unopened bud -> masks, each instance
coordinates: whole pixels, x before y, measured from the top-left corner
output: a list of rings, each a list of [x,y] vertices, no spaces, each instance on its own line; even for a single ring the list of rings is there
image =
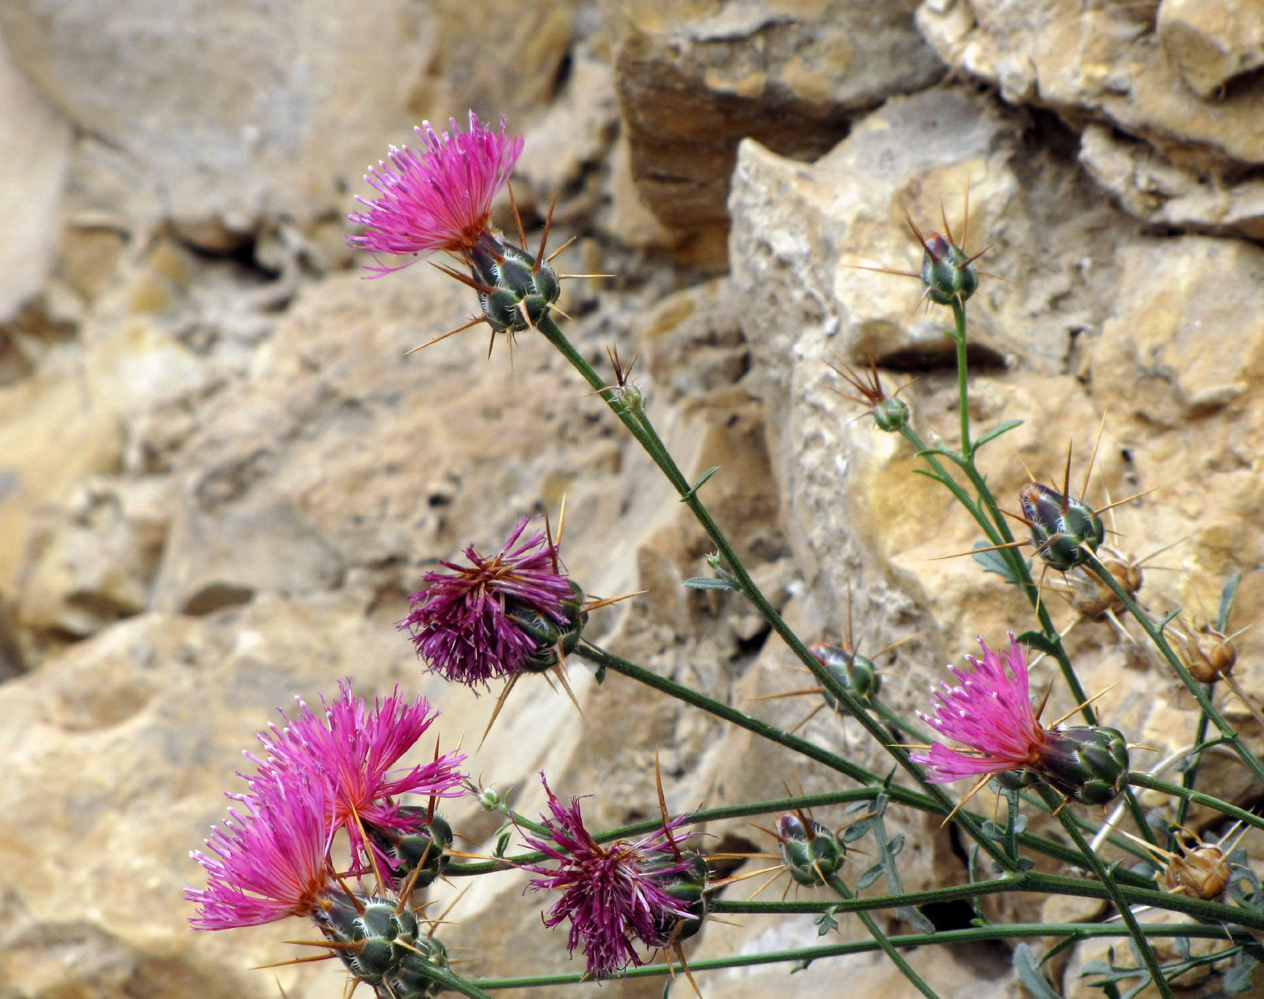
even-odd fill
[[[474,280],[491,291],[479,291],[479,297],[484,315],[495,332],[522,332],[534,327],[560,295],[560,281],[556,271],[544,261],[539,261],[526,251],[507,243],[502,243],[489,233],[484,233],[469,255]]]
[[[407,953],[397,969],[384,977],[384,983],[390,990],[387,994],[398,999],[429,999],[443,990],[445,986],[426,973],[433,968],[447,970],[449,966],[446,950],[438,940],[431,936],[422,936],[414,944],[416,949]]]
[[[825,643],[813,643],[808,649],[833,677],[860,700],[866,703],[880,691],[881,677],[874,663],[868,658],[848,650],[840,645]],[[828,705],[833,709],[839,708],[837,701],[826,688],[822,693]]]
[[[374,844],[397,863],[394,873],[401,883],[409,877],[416,868],[421,869],[414,882],[414,889],[427,886],[443,875],[449,863],[447,852],[453,841],[453,833],[447,821],[437,814],[430,814],[428,809],[422,806],[404,805],[399,807],[400,817],[411,827],[411,831],[404,833],[384,829],[365,823],[367,833]]]
[[[964,302],[975,292],[979,282],[978,273],[973,263],[965,252],[938,233],[930,233],[925,242],[921,278],[929,298],[937,304],[949,305],[956,301]]]
[[[908,425],[910,414],[908,406],[901,400],[894,397],[890,397],[883,400],[874,406],[872,411],[876,422],[880,429],[887,432],[898,432]]]
[[[1206,627],[1192,635],[1175,632],[1186,666],[1192,676],[1201,683],[1214,683],[1231,673],[1236,663],[1236,649],[1226,636],[1211,628]]]
[[[1086,561],[1088,552],[1095,551],[1105,538],[1104,522],[1086,504],[1040,483],[1028,482],[1021,487],[1019,497],[1024,516],[1030,528],[1032,541],[1041,557],[1053,568],[1064,572]]]
[[[1163,872],[1165,888],[1171,892],[1177,892],[1206,901],[1217,901],[1222,897],[1232,876],[1231,867],[1227,856],[1220,846],[1201,843],[1179,856],[1174,856]]]
[[[1129,773],[1129,755],[1126,741],[1122,733],[1113,728],[1080,726],[1048,731],[1038,762],[1031,767],[1039,776],[1061,793],[1074,800],[1088,805],[1103,805],[1114,799],[1125,786]]]
[[[336,953],[354,976],[373,986],[382,984],[384,977],[398,970],[402,962],[421,936],[418,921],[412,911],[391,899],[375,896],[349,895],[341,892],[332,898],[327,906],[317,909],[313,915],[324,935],[332,942],[339,944]]]
[[[807,886],[820,886],[840,870],[846,859],[846,850],[841,840],[828,828],[813,820],[805,821],[795,814],[784,814],[777,820],[776,829],[780,842],[781,857],[792,878],[798,883]]]

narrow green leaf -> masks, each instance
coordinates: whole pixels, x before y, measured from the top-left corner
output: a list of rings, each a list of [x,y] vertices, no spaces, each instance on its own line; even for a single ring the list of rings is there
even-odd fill
[[[1014,419],[1007,421],[990,431],[986,433],[974,441],[974,450],[976,451],[985,444],[997,438],[1003,434],[1023,424],[1023,420]]]
[[[1241,578],[1241,572],[1235,572],[1226,584],[1222,591],[1216,628],[1222,634],[1228,632],[1228,621],[1234,600]]]
[[[714,466],[702,474],[702,475],[681,498],[681,502],[686,502],[694,496],[701,487],[705,483],[719,470],[719,466]]]
[[[1017,636],[1017,641],[1035,650],[1051,656],[1056,656],[1056,644],[1041,632],[1033,631],[1026,631]]]
[[[856,884],[856,891],[862,891],[873,885],[883,873],[883,864],[879,863],[871,867],[861,875]]]
[[[732,581],[711,577],[692,577],[685,580],[683,586],[703,590],[737,590],[737,586]]]

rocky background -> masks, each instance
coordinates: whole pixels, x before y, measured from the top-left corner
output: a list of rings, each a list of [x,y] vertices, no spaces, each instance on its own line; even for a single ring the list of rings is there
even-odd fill
[[[687,470],[721,466],[703,495],[789,618],[809,639],[845,633],[849,603],[863,650],[915,637],[881,659],[885,696],[902,712],[921,707],[945,663],[1031,623],[1019,597],[969,559],[934,560],[972,547],[978,532],[915,467],[909,448],[860,419],[825,362],[878,363],[923,427],[955,439],[955,385],[943,311],[919,309],[916,282],[865,268],[915,269],[921,257],[903,222],[965,230],[988,275],[970,306],[977,425],[1027,421],[984,453],[988,477],[1012,509],[1027,471],[1055,480],[1071,447],[1078,482],[1102,414],[1106,427],[1087,497],[1096,504],[1151,490],[1115,512],[1111,545],[1146,564],[1145,601],[1205,621],[1232,571],[1244,573],[1233,626],[1261,618],[1264,392],[1264,16],[1251,0],[598,0],[392,0],[6,0],[0,13],[0,537],[0,995],[7,999],[339,997],[345,977],[336,962],[247,971],[294,956],[294,925],[195,935],[180,888],[203,880],[188,854],[221,816],[251,737],[297,694],[312,702],[349,674],[362,695],[421,691],[441,708],[444,746],[463,738],[475,776],[539,808],[538,770],[603,826],[653,815],[656,750],[673,809],[780,796],[785,781],[825,791],[833,776],[612,676],[600,688],[578,662],[569,674],[583,713],[545,684],[523,682],[477,752],[492,704],[427,676],[394,626],[425,569],[469,543],[494,549],[522,513],[566,506],[565,561],[590,593],[647,592],[594,618],[590,633],[626,656],[789,727],[811,710],[809,698],[757,699],[805,685],[779,644],[742,604],[680,586],[704,568],[709,544],[599,402],[538,338],[493,350],[473,330],[401,359],[401,354],[468,317],[471,294],[424,264],[369,282],[344,242],[364,171],[423,118],[505,115],[528,142],[514,185],[533,232],[556,194],[554,245],[574,235],[562,269],[615,276],[567,282],[568,332],[594,361],[633,356],[656,423]],[[1085,684],[1149,766],[1190,740],[1195,716],[1179,683],[1109,622],[1079,621],[1051,579],[1047,593]],[[441,934],[468,974],[522,974],[574,968],[518,875],[473,883]],[[903,994],[909,986],[880,959],[860,958],[698,975],[707,998]],[[1007,947],[916,952],[912,960],[946,997],[1017,996]],[[963,880],[964,856],[935,822],[897,814],[910,890]],[[817,933],[807,918],[710,923],[691,951],[695,958],[809,944]],[[844,721],[821,711],[801,731],[876,767],[881,754]],[[1207,786],[1244,805],[1264,795],[1231,760],[1208,758]],[[472,850],[487,849],[495,822],[464,802],[447,813]],[[1263,632],[1239,638],[1239,680],[1261,698]],[[1091,995],[1075,971],[1105,949],[1084,947],[1054,965],[1067,997]],[[711,830],[728,849],[770,848],[767,835],[739,822]],[[604,984],[607,999],[660,996],[661,982]],[[1001,901],[1001,917],[1040,919],[1039,898]],[[1047,919],[1095,918],[1096,910],[1053,901]],[[1251,717],[1230,698],[1224,708],[1259,742]],[[970,912],[931,912],[939,926],[965,926]],[[1190,979],[1190,995],[1214,994],[1215,978]],[[1053,715],[1073,707],[1055,682]],[[1224,831],[1196,812],[1198,831]]]

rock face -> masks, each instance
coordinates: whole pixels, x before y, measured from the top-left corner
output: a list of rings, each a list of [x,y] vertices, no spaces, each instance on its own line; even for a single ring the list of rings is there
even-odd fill
[[[1083,5],[1066,0],[1032,0],[1023,4],[982,0],[928,0],[918,11],[918,24],[941,57],[954,66],[996,84],[1007,101],[1049,106],[1086,135],[1082,154],[1086,167],[1127,210],[1152,223],[1260,237],[1262,201],[1255,169],[1264,161],[1264,140],[1255,126],[1264,83],[1250,72],[1260,64],[1260,11],[1254,3],[1228,0],[1205,3],[1165,0],[1161,3]]]
[[[298,3],[13,0],[0,5],[0,334],[0,746],[0,995],[7,999],[251,998],[332,999],[346,988],[340,963],[245,971],[294,956],[294,925],[194,934],[180,890],[204,877],[187,855],[222,817],[255,734],[301,697],[313,705],[349,675],[362,696],[424,695],[441,709],[440,744],[471,753],[470,774],[534,817],[544,802],[539,770],[600,829],[657,815],[656,771],[673,812],[840,789],[837,773],[623,678],[569,663],[570,697],[531,676],[515,686],[481,745],[499,690],[479,698],[426,672],[396,625],[425,572],[470,544],[492,552],[523,514],[566,511],[562,557],[588,594],[636,596],[594,613],[584,635],[635,662],[885,774],[890,760],[853,720],[825,709],[765,621],[733,593],[689,588],[715,547],[615,418],[539,335],[493,340],[482,326],[405,353],[469,319],[473,293],[424,263],[369,281],[344,243],[361,173],[423,117],[499,116],[528,137],[514,192],[533,247],[557,192],[547,253],[563,243],[565,332],[605,379],[615,347],[684,473],[700,494],[775,607],[802,636],[855,642],[878,663],[884,703],[907,718],[963,654],[1031,626],[1030,605],[965,553],[980,535],[899,437],[878,431],[839,371],[872,369],[906,402],[924,439],[955,444],[960,433],[950,311],[919,303],[922,249],[909,231],[950,232],[980,256],[981,287],[969,302],[970,411],[976,436],[1015,418],[1025,422],[984,446],[980,464],[1007,509],[1029,475],[1059,483],[1070,451],[1072,485],[1106,514],[1110,546],[1144,572],[1143,602],[1191,629],[1213,614],[1225,580],[1242,572],[1231,629],[1262,616],[1264,323],[1256,306],[1264,273],[1259,10],[1244,1],[1083,4],[1060,0],[930,0],[917,4],[829,0],[519,3],[302,0]],[[1077,575],[1048,574],[1043,596],[1103,717],[1162,756],[1190,742],[1198,716],[1190,698],[1129,626],[1072,607]],[[543,899],[512,871],[428,889],[470,976],[573,971],[562,933],[538,925]],[[707,999],[793,995],[909,994],[889,962],[862,954],[817,961],[790,979],[786,964],[695,973]],[[1011,948],[998,941],[970,949],[918,948],[911,960],[945,999],[1014,995]],[[964,882],[963,856],[935,818],[892,807],[885,815],[908,891]],[[709,924],[685,949],[690,961],[819,943],[811,916]],[[987,903],[995,919],[1099,920],[1102,909],[1015,894]],[[444,807],[469,852],[494,850],[500,821],[467,798]],[[1232,757],[1208,752],[1198,780],[1246,806],[1262,793]],[[744,817],[709,824],[714,853],[769,852],[774,842]],[[1048,967],[1061,995],[1087,995],[1079,970],[1104,952],[1082,944]],[[1238,680],[1258,700],[1264,635],[1238,637]],[[1034,673],[1055,718],[1075,700],[1045,661]],[[601,986],[610,999],[661,997],[662,981],[634,978]],[[1216,689],[1217,703],[1254,745],[1262,738],[1248,709]],[[841,917],[829,943],[867,940],[860,923]],[[974,913],[942,908],[941,927],[967,925]],[[835,806],[815,813],[832,826],[856,817]],[[1223,982],[1212,972],[1189,995],[1215,995]],[[1168,799],[1151,793],[1142,804],[1171,818]],[[516,230],[507,197],[492,217]]]
[[[678,4],[676,9],[646,2],[617,5],[623,27],[617,57],[619,95],[629,146],[632,177],[641,200],[668,230],[675,230],[698,260],[724,259],[708,242],[727,232],[726,195],[739,139],[750,135],[783,155],[812,160],[834,146],[855,116],[894,94],[920,89],[933,81],[942,70],[913,28],[911,14],[916,4],[822,0],[810,3]],[[859,35],[866,39],[863,49],[854,44]]]

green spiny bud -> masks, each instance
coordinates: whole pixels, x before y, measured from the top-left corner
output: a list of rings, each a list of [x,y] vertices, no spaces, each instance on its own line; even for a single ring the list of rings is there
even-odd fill
[[[414,944],[416,950],[407,954],[396,970],[384,977],[384,984],[391,990],[387,994],[398,999],[428,999],[443,990],[444,986],[426,973],[433,968],[447,970],[449,966],[446,950],[438,940],[428,936],[422,936]]]
[[[384,829],[365,823],[367,833],[374,844],[398,863],[394,874],[402,884],[419,865],[421,869],[414,882],[414,889],[428,886],[445,873],[449,862],[447,851],[453,841],[453,833],[449,824],[438,814],[431,815],[428,809],[422,806],[404,805],[399,807],[400,816],[412,827],[412,831],[403,833],[393,830]]]
[[[808,649],[831,675],[860,700],[866,703],[880,691],[881,677],[873,661],[840,645],[824,643],[813,643]],[[839,708],[837,702],[827,689],[822,692],[828,705],[833,709]]]
[[[468,255],[474,281],[489,291],[479,290],[480,302],[485,316],[495,332],[523,332],[533,327],[547,312],[560,295],[560,280],[555,270],[544,261],[539,261],[527,251],[500,241],[486,232]]]
[[[1031,768],[1057,790],[1073,800],[1089,805],[1103,805],[1114,799],[1125,786],[1129,773],[1129,754],[1125,737],[1115,728],[1082,726],[1048,731],[1039,762]]]
[[[325,936],[333,942],[341,945],[336,952],[351,974],[373,986],[380,985],[385,976],[398,969],[410,947],[416,946],[419,935],[419,925],[416,917],[410,910],[387,898],[339,893],[330,900],[329,906],[318,909],[313,915]]]
[[[937,304],[949,305],[956,301],[965,302],[974,292],[979,284],[978,272],[968,255],[959,247],[951,244],[944,236],[931,232],[923,244],[924,252],[921,274],[921,279],[929,298]]]
[[[539,638],[538,650],[522,664],[521,669],[528,672],[546,672],[558,662],[559,643],[562,655],[569,655],[578,645],[582,630],[589,618],[584,608],[585,596],[581,587],[573,580],[568,580],[574,599],[562,601],[562,608],[567,617],[567,624],[561,625],[539,613],[532,608],[511,599],[506,603],[507,615]]]
[[[1104,522],[1086,504],[1040,483],[1030,482],[1023,485],[1019,492],[1020,503],[1031,532],[1032,541],[1041,557],[1052,567],[1064,572],[1086,561],[1088,553],[1097,549],[1105,538]]]
[[[783,862],[796,883],[812,887],[821,885],[840,870],[845,860],[846,849],[841,840],[826,827],[810,819],[805,821],[796,814],[786,814],[779,817],[776,824],[776,831],[781,843],[780,850]]]

